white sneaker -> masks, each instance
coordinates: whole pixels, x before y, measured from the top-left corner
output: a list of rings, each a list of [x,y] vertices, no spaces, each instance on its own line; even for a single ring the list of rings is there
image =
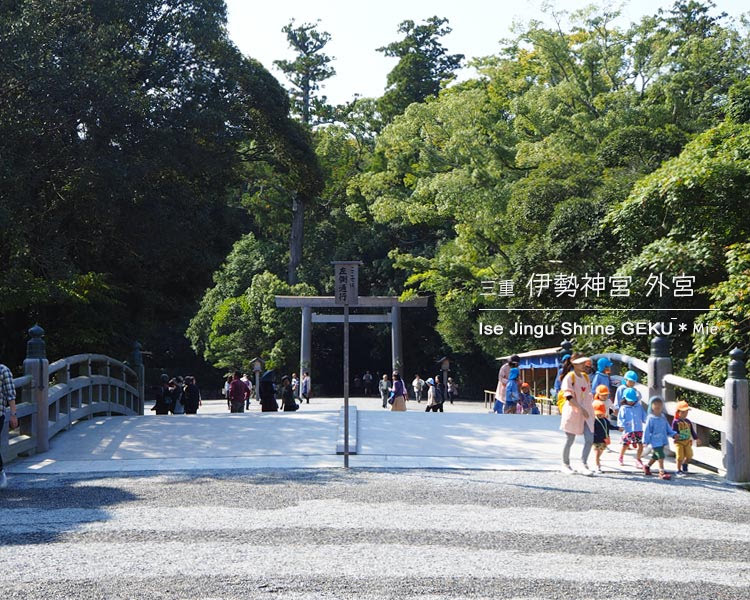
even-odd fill
[[[6,474],[4,471],[0,471],[0,489],[5,488],[7,487],[8,483]]]
[[[601,467],[599,467],[601,466],[597,467],[596,472],[598,474],[603,474],[603,471]]]
[[[582,475],[587,476],[589,477],[594,476],[594,471],[590,469],[586,463],[583,463],[582,467],[579,471]]]
[[[570,475],[575,474],[575,472],[570,465],[566,464],[563,464],[561,468],[562,473]]]

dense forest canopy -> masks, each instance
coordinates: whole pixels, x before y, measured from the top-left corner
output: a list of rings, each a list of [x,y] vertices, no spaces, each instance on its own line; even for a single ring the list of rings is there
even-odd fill
[[[659,317],[660,303],[635,284],[630,297],[530,295],[526,286],[532,274],[561,272],[582,279],[595,273],[642,282],[653,273],[694,276],[695,296],[680,299],[682,307],[718,307],[698,321],[725,325],[717,335],[676,340],[674,347],[679,369],[717,382],[723,378],[723,361],[731,344],[748,347],[750,144],[750,43],[746,21],[718,13],[712,3],[684,0],[624,27],[610,8],[594,6],[572,14],[551,12],[554,26],[534,21],[516,29],[494,55],[470,60],[477,76],[455,82],[464,55],[449,54],[442,42],[450,24],[439,16],[401,23],[379,51],[398,59],[381,98],[358,98],[334,108],[321,92],[322,82],[335,75],[335,59],[325,53],[330,36],[319,24],[289,24],[284,30],[296,60],[280,61],[289,91],[227,39],[224,2],[92,2],[72,9],[67,1],[17,1],[0,4],[0,50],[15,59],[0,64],[0,298],[2,305],[0,352],[17,360],[24,327],[39,319],[58,353],[100,349],[123,354],[136,336],[155,352],[154,366],[166,366],[186,334],[196,354],[218,368],[246,368],[256,354],[278,369],[297,370],[299,313],[275,309],[273,294],[329,294],[332,287],[331,260],[361,259],[361,294],[427,294],[435,305],[405,319],[405,364],[426,373],[443,354],[453,355],[456,373],[481,387],[494,377],[495,355],[557,344],[559,339],[514,340],[477,334],[483,307],[654,307],[638,318]],[[391,356],[387,330],[375,326],[359,329],[353,357],[355,368],[387,368]],[[339,380],[340,329],[317,325],[314,352],[318,380]],[[575,344],[582,349],[646,352],[648,339],[580,335]],[[516,295],[501,298],[485,296],[487,280],[512,282]],[[618,322],[630,315],[601,312],[584,317],[592,323]],[[510,325],[517,316],[498,312],[492,322]]]

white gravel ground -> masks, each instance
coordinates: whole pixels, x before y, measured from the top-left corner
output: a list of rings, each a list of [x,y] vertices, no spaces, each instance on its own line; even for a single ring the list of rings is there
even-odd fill
[[[540,472],[500,472],[337,470],[207,472],[152,476],[13,475],[10,487],[0,494],[0,598],[285,598],[305,600],[316,598],[407,598],[679,599],[746,600],[750,593],[750,494],[727,486],[715,477],[700,475],[668,482],[625,474],[587,478]]]

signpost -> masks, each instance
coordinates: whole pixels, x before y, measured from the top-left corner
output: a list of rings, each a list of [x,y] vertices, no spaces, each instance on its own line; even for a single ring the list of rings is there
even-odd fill
[[[336,305],[344,307],[344,347],[343,351],[344,405],[344,467],[349,468],[349,306],[358,306],[358,268],[362,263],[358,261],[334,261],[334,293]]]

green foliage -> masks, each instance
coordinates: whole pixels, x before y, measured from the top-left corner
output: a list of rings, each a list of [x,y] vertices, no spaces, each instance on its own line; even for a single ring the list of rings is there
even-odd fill
[[[293,369],[298,350],[299,328],[299,316],[296,312],[276,308],[274,295],[314,295],[316,289],[306,284],[290,286],[275,275],[266,271],[254,275],[249,286],[237,295],[224,296],[219,284],[207,293],[200,312],[193,320],[187,334],[196,350],[217,367],[232,370],[236,369],[250,371],[252,358],[259,356],[266,358],[266,367],[272,369]],[[242,259],[243,249],[235,248],[234,264],[226,264],[222,272],[231,278],[230,272]]]
[[[378,49],[387,57],[399,58],[399,62],[388,75],[386,92],[377,105],[386,123],[390,122],[411,104],[421,102],[429,97],[437,95],[440,89],[455,78],[455,72],[461,65],[465,55],[459,54],[449,55],[440,39],[452,31],[446,19],[435,16],[418,25],[412,20],[403,21],[398,28],[398,33],[403,34],[403,38]]]
[[[243,57],[226,35],[226,7],[222,0],[157,1],[153,0],[72,2],[60,0],[4,2],[0,17],[0,106],[0,294],[4,300],[0,325],[0,351],[12,365],[21,357],[24,330],[37,319],[49,330],[50,352],[107,351],[123,357],[139,336],[147,348],[156,350],[170,335],[164,332],[183,328],[194,303],[247,221],[229,206],[242,182],[243,165],[262,162],[287,176],[292,187],[316,189],[315,158],[304,130],[288,118],[289,102],[283,89],[258,62]]]
[[[333,110],[327,103],[326,97],[317,95],[322,82],[335,75],[335,69],[331,66],[332,58],[323,51],[332,36],[327,32],[318,30],[318,25],[311,23],[296,25],[294,19],[281,29],[286,35],[289,46],[295,54],[294,61],[278,60],[273,63],[286,75],[293,87],[291,94],[296,114],[305,126],[328,121],[332,118]]]
[[[707,328],[715,327],[717,332],[712,334],[710,329],[706,329],[707,333],[695,333],[693,337],[694,352],[690,355],[687,365],[690,370],[703,380],[709,381],[720,386],[726,376],[727,356],[730,350],[736,347],[744,349],[750,348],[750,243],[740,243],[731,245],[727,252],[726,261],[727,279],[711,287],[709,291],[712,307],[716,310],[701,316],[697,321]]]

